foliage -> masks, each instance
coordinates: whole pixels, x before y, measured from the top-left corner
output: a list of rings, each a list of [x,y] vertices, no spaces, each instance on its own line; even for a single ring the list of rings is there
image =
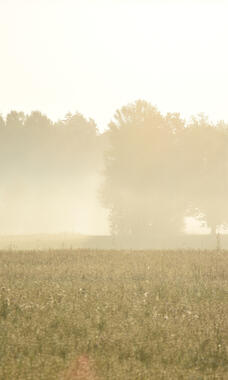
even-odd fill
[[[109,209],[111,230],[114,235],[129,237],[136,241],[143,241],[159,234],[166,236],[180,233],[183,229],[185,216],[191,215],[202,219],[215,230],[217,226],[228,223],[228,212],[226,199],[228,188],[228,152],[228,130],[224,124],[213,125],[202,115],[192,119],[189,124],[182,120],[178,114],[168,114],[164,116],[154,107],[149,103],[140,100],[136,102],[117,110],[107,132],[109,144],[105,158],[105,183],[103,189],[103,204]]]
[[[20,226],[24,224],[24,233],[32,233],[34,228],[39,232],[45,230],[45,222],[53,225],[53,229],[65,231],[64,227],[58,227],[58,222],[61,226],[62,215],[64,212],[66,230],[75,227],[75,215],[84,196],[84,208],[88,209],[86,202],[96,203],[97,179],[103,163],[102,156],[103,146],[94,121],[90,119],[88,120],[80,114],[68,115],[61,121],[54,123],[45,115],[38,111],[33,111],[29,116],[21,112],[13,111],[6,116],[6,122],[2,125],[0,117],[0,167],[1,175],[0,202],[0,211],[5,223],[1,222],[0,229],[2,234],[16,233],[20,232]],[[36,218],[37,224],[30,222]],[[55,220],[51,221],[52,215]]]
[[[184,158],[183,167],[183,171],[185,170],[189,178],[185,183],[183,194],[187,196],[190,201],[190,207],[192,214],[197,216],[201,213],[201,218],[207,221],[208,225],[212,228],[212,232],[216,233],[216,228],[222,225],[226,225],[228,221],[228,205],[226,200],[228,191],[228,130],[224,125],[220,124],[215,126],[211,125],[205,117],[201,115],[199,119],[194,118],[192,122],[184,131],[182,141],[182,154]]]
[[[105,173],[106,181],[103,193],[104,204],[110,209],[111,225],[114,234],[127,234],[138,239],[141,233],[144,240],[151,231],[161,231],[161,225],[166,232],[170,232],[177,221],[177,228],[181,229],[181,218],[183,218],[183,209],[177,201],[178,195],[176,188],[173,160],[178,131],[183,128],[183,124],[178,115],[168,115],[165,119],[156,108],[144,101],[138,101],[123,108],[115,113],[115,120],[110,125],[108,133],[110,148],[105,158],[106,169]],[[170,171],[173,166],[174,170]]]
[[[152,244],[151,240],[162,234],[167,238],[183,233],[186,216],[193,216],[210,227],[214,234],[221,226],[228,226],[228,127],[223,121],[213,125],[202,113],[187,123],[176,113],[161,114],[156,107],[145,101],[139,100],[118,110],[104,135],[99,135],[95,122],[91,119],[87,119],[80,113],[68,113],[63,120],[54,123],[45,115],[38,111],[33,111],[29,116],[22,112],[12,111],[7,115],[5,121],[0,115],[0,165],[2,185],[0,189],[0,207],[1,215],[13,215],[5,218],[1,228],[1,233],[7,233],[19,230],[20,219],[15,216],[28,212],[24,224],[29,232],[31,215],[39,215],[38,210],[47,210],[48,214],[59,220],[65,215],[69,215],[70,229],[75,223],[75,215],[80,212],[81,202],[85,210],[91,204],[97,207],[97,189],[104,173],[104,183],[100,192],[101,203],[109,211],[110,229],[112,234],[136,247],[140,247],[143,241],[148,246]],[[55,216],[56,205],[69,205]],[[21,205],[28,205],[27,209]],[[40,232],[42,227],[37,227]]]

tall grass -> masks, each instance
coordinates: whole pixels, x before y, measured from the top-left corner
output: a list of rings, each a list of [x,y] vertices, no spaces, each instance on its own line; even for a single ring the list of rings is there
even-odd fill
[[[72,363],[76,363],[83,357],[93,364],[97,379],[129,380],[162,379],[228,379],[228,252],[192,251],[106,251],[79,250],[73,251],[25,252],[0,252],[0,379],[42,379],[46,380],[70,378]]]

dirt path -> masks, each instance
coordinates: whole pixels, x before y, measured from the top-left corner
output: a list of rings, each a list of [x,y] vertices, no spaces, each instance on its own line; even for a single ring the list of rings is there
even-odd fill
[[[85,355],[81,355],[74,361],[67,371],[63,380],[98,380],[98,378],[96,375],[94,368],[94,364],[92,360],[88,358],[89,357]]]

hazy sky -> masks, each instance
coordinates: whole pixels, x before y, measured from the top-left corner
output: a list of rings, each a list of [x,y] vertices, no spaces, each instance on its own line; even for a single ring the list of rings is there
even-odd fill
[[[228,49],[228,1],[158,0],[0,0],[0,44],[1,48],[0,71],[0,111],[4,116],[12,109],[28,112],[37,108],[54,119],[61,118],[69,111],[73,112],[77,110],[95,119],[100,128],[104,128],[110,120],[115,110],[123,105],[139,98],[147,100],[158,107],[162,112],[180,112],[184,117],[204,111],[211,118],[228,120]]]

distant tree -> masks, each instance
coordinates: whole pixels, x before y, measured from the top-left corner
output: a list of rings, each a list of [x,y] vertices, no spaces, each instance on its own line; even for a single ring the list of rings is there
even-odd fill
[[[228,204],[227,200],[228,188],[228,128],[223,122],[213,126],[203,114],[193,117],[188,125],[180,118],[179,114],[168,114],[164,116],[152,105],[144,101],[138,101],[134,103],[117,110],[107,132],[109,147],[105,156],[105,179],[102,196],[103,205],[109,210],[110,224],[111,230],[114,235],[125,236],[142,241],[153,235],[174,235],[183,230],[185,216],[194,216],[203,223],[207,222],[214,234],[219,226],[228,224]]]
[[[94,120],[85,118],[82,114],[78,113],[72,114],[68,113],[63,120],[59,121],[55,124],[55,132],[56,136],[55,145],[58,150],[58,157],[59,167],[63,169],[66,175],[70,171],[72,174],[72,169],[75,174],[86,175],[87,171],[90,172],[93,168],[97,166],[97,161],[101,161],[101,153],[98,144],[98,134],[97,127]]]
[[[191,123],[186,129],[182,137],[183,157],[185,157],[184,167],[188,174],[188,181],[184,182],[185,186],[183,192],[189,200],[190,209],[193,214],[211,227],[212,234],[215,234],[217,228],[222,225],[226,225],[228,221],[228,205],[227,201],[228,187],[228,130],[224,124],[212,125],[202,114],[198,118],[194,118]]]
[[[97,206],[97,192],[102,166],[104,139],[99,135],[95,122],[91,119],[86,119],[82,114],[76,113],[71,115],[69,114],[61,121],[54,123],[45,115],[38,111],[34,111],[27,115],[12,110],[6,117],[6,128],[0,128],[0,165],[2,184],[0,191],[0,200],[2,215],[9,215],[4,220],[4,231],[12,231],[13,226],[25,226],[29,232],[34,225],[39,231],[43,229],[46,223],[54,229],[66,225],[68,229],[76,226],[76,220],[80,225],[80,216],[83,212],[89,215]]]
[[[6,127],[5,126],[5,122],[1,114],[0,115],[0,128]]]
[[[103,204],[109,209],[112,234],[128,236],[133,239],[142,240],[157,234],[168,234],[180,232],[183,226],[184,213],[186,206],[180,194],[178,186],[179,176],[179,159],[177,147],[179,143],[179,133],[184,127],[184,123],[177,114],[169,114],[165,117],[154,107],[149,103],[141,100],[117,110],[107,132],[109,140],[109,148],[105,157],[105,182],[103,190]]]
[[[6,127],[10,128],[14,128],[23,127],[24,125],[26,115],[22,112],[12,111],[7,115],[6,120]]]
[[[38,129],[51,127],[53,124],[51,120],[45,115],[43,114],[39,111],[32,111],[31,114],[26,116],[24,122],[25,127],[28,128],[36,128]]]

